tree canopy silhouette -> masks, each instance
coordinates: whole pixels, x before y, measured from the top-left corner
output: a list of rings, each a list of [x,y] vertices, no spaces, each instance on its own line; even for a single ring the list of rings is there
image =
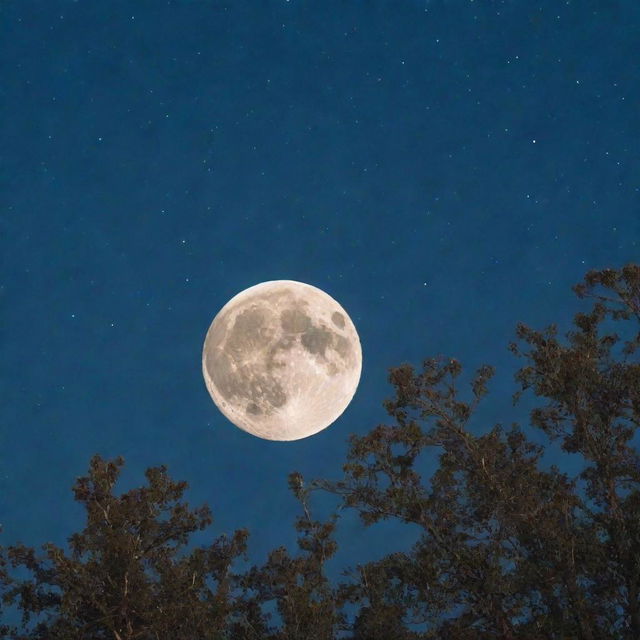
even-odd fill
[[[566,342],[559,341],[555,324],[540,332],[519,323],[510,351],[527,362],[515,375],[519,388],[513,398],[514,406],[528,389],[538,400],[529,421],[569,453],[581,455],[585,468],[573,479],[556,467],[540,468],[543,446],[530,442],[516,422],[507,431],[499,424],[481,435],[472,435],[469,425],[495,371],[483,364],[473,378],[467,402],[459,397],[460,362],[439,356],[425,360],[419,373],[408,363],[389,370],[396,397],[383,403],[394,424],[378,426],[364,436],[351,435],[343,479],[306,481],[298,471],[289,475],[289,486],[303,510],[296,522],[299,551],[294,557],[283,546],[271,552],[265,564],[242,573],[232,573],[233,560],[246,553],[248,534],[245,528],[185,554],[189,536],[212,522],[208,506],[192,510],[181,499],[187,483],[171,481],[164,466],[146,470],[148,485],[117,496],[112,493],[123,459],[108,462],[94,455],[87,476],[77,479],[73,491],[88,513],[85,529],[69,538],[69,554],[50,543],[42,546],[44,556],[21,544],[0,549],[0,592],[4,606],[17,606],[22,613],[21,627],[0,624],[0,639],[157,639],[277,640],[488,639],[640,639],[640,461],[631,441],[640,425],[640,331],[640,266],[629,264],[619,270],[590,271],[573,289],[578,297],[595,300],[589,313],[577,312]],[[336,553],[337,510],[325,523],[311,517],[310,493],[319,490],[339,497],[339,509],[354,509],[367,527],[387,517],[420,527],[420,538],[410,550],[398,549],[382,559],[344,570],[345,581],[332,586],[326,576],[325,562]],[[419,456],[428,449],[438,451],[440,464],[429,479],[422,477]],[[601,328],[623,321],[629,340]],[[275,625],[264,606],[274,602],[281,620]],[[32,577],[18,580],[11,571],[26,568]]]

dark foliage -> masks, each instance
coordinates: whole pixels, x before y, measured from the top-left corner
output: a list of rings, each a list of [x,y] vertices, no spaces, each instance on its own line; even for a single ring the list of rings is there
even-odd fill
[[[471,400],[461,401],[457,381],[463,369],[458,361],[441,357],[425,360],[421,372],[406,364],[389,371],[396,396],[384,404],[394,424],[380,425],[364,436],[352,435],[342,481],[314,480],[307,485],[297,471],[289,475],[289,486],[304,511],[296,522],[300,552],[293,558],[284,547],[273,551],[265,564],[238,575],[230,572],[234,559],[246,552],[247,530],[178,556],[192,533],[212,523],[207,506],[192,511],[180,500],[187,484],[171,482],[164,467],[147,470],[148,486],[115,497],[112,492],[123,459],[109,462],[93,457],[88,476],[78,479],[73,492],[87,509],[87,527],[69,539],[70,555],[50,544],[43,545],[44,557],[21,545],[0,549],[0,592],[4,604],[17,604],[24,615],[21,630],[0,627],[0,639],[180,639],[353,640],[484,639],[640,639],[640,459],[631,442],[640,423],[640,332],[640,266],[628,265],[619,270],[590,271],[574,290],[578,297],[595,300],[590,313],[577,313],[565,344],[557,340],[555,324],[540,332],[520,324],[511,351],[528,363],[516,373],[514,404],[530,389],[540,401],[531,412],[530,421],[565,451],[582,457],[585,469],[573,479],[553,465],[545,471],[539,461],[545,449],[527,440],[516,422],[507,431],[499,424],[478,437],[468,429],[494,371],[484,364],[471,382]],[[325,524],[311,518],[308,495],[317,489],[340,496],[340,508],[356,509],[366,527],[387,518],[419,526],[421,535],[414,547],[343,572],[349,580],[333,587],[325,577],[324,564],[335,552],[336,512]],[[428,480],[421,477],[419,455],[435,447],[440,465]],[[616,333],[603,333],[602,326],[617,322],[634,335],[624,342]],[[281,622],[272,626],[264,604],[275,603]],[[29,569],[32,579],[16,580],[10,573],[18,567]],[[351,620],[345,612],[347,604],[356,608]],[[411,630],[421,623],[426,631]]]
[[[164,466],[147,470],[148,486],[114,497],[112,490],[123,462],[121,457],[109,463],[94,455],[90,464],[89,476],[79,478],[74,487],[75,499],[85,505],[88,523],[83,531],[69,537],[70,555],[50,543],[43,545],[44,557],[37,558],[33,549],[20,545],[9,547],[3,558],[5,564],[30,570],[34,579],[26,581],[5,581],[4,604],[17,602],[23,613],[23,628],[35,615],[38,619],[29,632],[5,631],[5,636],[22,639],[139,638],[219,639],[231,607],[229,595],[229,569],[234,558],[245,551],[246,530],[237,531],[230,540],[222,536],[207,548],[199,548],[179,559],[175,555],[186,544],[191,533],[206,528],[212,520],[207,506],[191,511],[186,503],[179,502],[187,484],[171,482]]]

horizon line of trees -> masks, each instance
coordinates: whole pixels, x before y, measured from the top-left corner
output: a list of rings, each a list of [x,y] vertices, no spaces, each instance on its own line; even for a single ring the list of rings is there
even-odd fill
[[[351,435],[341,481],[318,479],[307,482],[297,470],[288,475],[288,486],[302,506],[296,522],[299,553],[293,557],[283,546],[272,551],[265,563],[238,574],[231,570],[236,559],[247,554],[249,532],[244,528],[184,554],[190,535],[212,524],[209,506],[192,509],[181,499],[188,483],[172,481],[164,465],[146,469],[147,484],[116,496],[113,491],[124,459],[91,458],[88,474],[75,480],[73,497],[86,508],[85,529],[68,537],[69,551],[44,543],[41,554],[22,544],[0,547],[0,640],[334,640],[518,639],[535,640],[637,640],[640,636],[640,458],[631,441],[640,425],[640,266],[630,263],[619,269],[590,270],[573,289],[577,296],[594,300],[590,312],[577,312],[565,342],[558,341],[556,324],[540,332],[519,323],[510,350],[527,363],[514,375],[521,389],[513,396],[514,406],[528,390],[540,400],[530,414],[530,423],[567,452],[581,454],[585,468],[573,479],[554,465],[547,471],[538,467],[545,448],[528,440],[516,422],[508,431],[497,425],[479,437],[469,433],[468,424],[486,391],[495,369],[482,364],[471,383],[472,401],[461,401],[456,383],[463,366],[455,359],[438,357],[425,360],[419,373],[408,363],[389,370],[396,396],[383,404],[394,425],[379,425],[363,436]],[[340,497],[340,508],[354,509],[367,527],[387,517],[420,527],[420,537],[413,547],[343,571],[346,581],[331,585],[324,564],[336,553],[337,510],[324,522],[313,518],[308,501],[312,491],[324,491]],[[427,483],[414,466],[421,451],[439,450],[439,465]],[[623,322],[629,341],[601,330],[604,322]],[[19,627],[2,620],[10,606],[22,613]],[[279,624],[263,608],[271,602],[278,608]],[[29,578],[17,578],[14,571],[29,572]]]

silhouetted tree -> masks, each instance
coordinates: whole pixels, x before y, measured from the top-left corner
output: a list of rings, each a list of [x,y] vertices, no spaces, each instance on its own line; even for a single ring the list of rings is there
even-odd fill
[[[295,526],[299,534],[298,545],[303,553],[293,558],[283,546],[271,552],[265,565],[259,568],[254,566],[237,582],[244,591],[244,596],[241,600],[243,606],[250,602],[258,607],[268,602],[275,602],[281,620],[281,627],[259,638],[274,640],[332,640],[345,623],[345,616],[340,612],[341,604],[335,589],[330,586],[324,570],[324,563],[335,554],[337,546],[332,538],[337,518],[334,513],[326,524],[313,520],[308,505],[307,491],[304,487],[300,474],[293,472],[289,478],[289,487],[303,507],[304,515],[297,518]],[[250,597],[249,590],[256,594]],[[255,637],[244,635],[240,637]],[[246,626],[243,631],[246,635]]]
[[[364,437],[351,436],[343,481],[314,480],[310,485],[340,495],[344,506],[357,509],[366,526],[388,517],[421,526],[422,536],[410,553],[393,553],[382,561],[358,567],[353,583],[342,585],[362,607],[355,624],[353,638],[402,637],[391,621],[428,623],[424,638],[640,638],[640,492],[640,459],[629,443],[640,421],[640,363],[632,358],[640,344],[640,332],[624,343],[622,362],[615,359],[612,349],[620,340],[615,333],[599,335],[598,326],[609,316],[612,321],[640,319],[640,266],[628,265],[621,270],[590,271],[574,290],[579,297],[594,297],[597,301],[590,313],[577,313],[567,346],[557,342],[555,325],[540,333],[520,323],[516,335],[531,347],[523,353],[515,343],[509,349],[531,362],[515,375],[522,388],[514,396],[514,405],[527,388],[548,403],[531,411],[531,423],[554,440],[560,438],[563,450],[582,455],[588,467],[573,480],[554,465],[547,472],[537,467],[544,448],[528,441],[515,422],[506,434],[500,424],[481,437],[472,436],[467,428],[494,372],[488,365],[481,366],[471,384],[472,401],[460,401],[456,384],[462,368],[455,359],[434,358],[424,361],[421,374],[407,364],[390,370],[396,396],[384,405],[396,422],[391,426],[380,425]],[[437,446],[441,464],[427,484],[413,464],[422,451]],[[593,294],[598,284],[612,291],[612,295]],[[586,496],[579,497],[577,480],[586,484]]]
[[[233,559],[245,551],[247,530],[237,530],[229,540],[223,535],[207,548],[198,548],[180,558],[175,555],[186,544],[191,533],[206,528],[212,521],[209,508],[205,506],[192,511],[180,499],[187,485],[183,482],[172,483],[163,466],[146,470],[148,486],[132,490],[118,497],[111,493],[124,459],[107,462],[95,455],[91,460],[89,475],[78,479],[73,489],[76,500],[84,504],[87,512],[87,525],[83,531],[69,538],[71,556],[51,543],[43,545],[46,556],[38,559],[33,549],[22,545],[10,546],[1,562],[30,570],[34,576],[32,580],[5,581],[4,603],[17,604],[22,612],[23,628],[35,616],[38,621],[25,632],[3,630],[9,637],[39,639],[92,639],[107,638],[121,640],[137,638],[196,639],[220,639],[231,607],[229,570]]]
[[[0,550],[0,591],[4,604],[16,603],[23,613],[23,631],[0,627],[0,636],[20,639],[101,639],[333,640],[519,639],[595,640],[640,638],[640,458],[630,442],[640,424],[640,331],[640,266],[628,265],[619,270],[590,271],[574,290],[579,297],[596,299],[591,312],[577,314],[565,345],[558,341],[555,324],[540,332],[519,323],[511,352],[529,362],[516,373],[515,405],[528,389],[543,402],[531,411],[530,422],[568,452],[582,456],[586,468],[573,479],[553,465],[546,471],[539,465],[544,448],[527,440],[516,422],[506,431],[499,423],[483,435],[474,414],[495,371],[489,365],[480,366],[471,383],[468,401],[459,398],[460,362],[442,357],[426,359],[419,374],[408,364],[389,370],[395,396],[384,404],[394,423],[378,426],[364,436],[352,435],[342,480],[315,479],[307,485],[299,472],[289,474],[289,487],[301,504],[303,514],[297,520],[299,554],[293,557],[283,546],[271,552],[265,564],[238,575],[230,570],[235,558],[246,551],[246,529],[178,558],[191,533],[212,523],[208,506],[192,512],[180,500],[187,483],[172,483],[163,467],[147,470],[148,486],[114,497],[112,491],[122,459],[110,463],[94,456],[88,477],[78,479],[73,493],[87,507],[87,528],[70,538],[71,556],[49,543],[42,559],[23,544]],[[348,580],[332,587],[326,577],[324,563],[335,554],[336,511],[324,524],[312,518],[308,498],[317,489],[340,496],[339,509],[356,509],[366,527],[387,518],[419,526],[421,535],[414,547],[342,572]],[[629,341],[601,330],[604,322],[635,321]],[[420,475],[420,455],[430,449],[439,452],[439,465],[428,479]],[[16,581],[9,569],[29,568],[34,578]],[[281,623],[273,626],[264,607],[275,603]],[[344,611],[348,604],[356,609],[351,621]]]

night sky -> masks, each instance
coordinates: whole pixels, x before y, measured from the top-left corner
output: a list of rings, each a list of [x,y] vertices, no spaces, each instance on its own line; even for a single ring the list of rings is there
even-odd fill
[[[555,321],[562,336],[576,312],[590,307],[569,289],[590,269],[617,268],[640,257],[640,2],[628,1],[351,0],[110,1],[4,0],[0,5],[0,122],[1,298],[0,544],[66,545],[66,538],[84,526],[85,514],[70,492],[76,477],[86,474],[91,455],[126,458],[117,494],[144,483],[144,469],[165,463],[172,478],[190,483],[184,498],[194,507],[207,502],[215,523],[192,540],[201,545],[241,527],[249,528],[249,564],[260,564],[280,544],[296,552],[294,520],[302,511],[287,487],[287,474],[297,469],[306,478],[341,479],[350,433],[363,435],[380,423],[391,423],[381,404],[392,392],[387,369],[441,354],[461,360],[466,381],[483,362],[498,369],[470,430],[480,436],[497,423],[519,422],[533,441],[546,443],[545,437],[527,426],[531,398],[512,408],[515,370],[526,364],[507,351],[518,321],[540,330]],[[277,279],[300,280],[325,290],[347,310],[359,333],[363,354],[362,378],[352,403],[333,425],[313,437],[293,442],[268,442],[237,429],[219,412],[206,391],[201,371],[202,342],[213,317],[232,296],[256,283]],[[343,511],[337,528],[338,552],[328,565],[333,577],[346,567],[410,547],[418,531],[392,521],[364,529],[355,512]],[[545,460],[569,472],[581,469],[580,461],[551,448]],[[311,508],[323,520],[337,504],[337,497],[314,493]],[[426,483],[438,460],[427,456],[421,469]]]

